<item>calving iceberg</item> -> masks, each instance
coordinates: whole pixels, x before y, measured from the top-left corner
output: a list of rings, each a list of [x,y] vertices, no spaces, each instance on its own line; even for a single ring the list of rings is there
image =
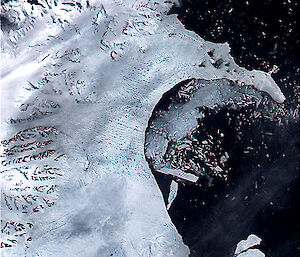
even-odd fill
[[[166,15],[174,2],[170,1],[150,0],[107,0],[91,1],[37,0],[35,4],[23,0],[4,3],[1,8],[3,23],[2,29],[1,112],[2,137],[1,146],[2,153],[1,180],[1,251],[4,256],[187,256],[189,252],[169,217],[159,189],[145,159],[144,152],[145,131],[153,109],[163,94],[181,81],[192,78],[210,80],[223,78],[245,84],[250,84],[268,93],[278,102],[284,101],[284,96],[269,74],[258,71],[249,71],[236,65],[229,53],[229,44],[215,44],[204,40],[193,32],[186,30],[175,15]]]

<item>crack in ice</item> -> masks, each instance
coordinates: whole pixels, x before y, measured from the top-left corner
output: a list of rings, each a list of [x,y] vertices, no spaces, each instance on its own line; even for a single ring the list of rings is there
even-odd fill
[[[38,181],[32,179],[26,180],[14,173],[7,177],[6,168],[1,173],[2,193],[13,201],[21,201],[23,196],[33,195],[35,199],[26,204],[26,213],[21,204],[11,209],[5,201],[1,201],[2,215],[5,228],[2,233],[7,241],[2,243],[13,247],[1,248],[4,256],[81,256],[107,256],[112,253],[118,256],[187,256],[189,252],[169,217],[161,194],[144,156],[144,137],[147,124],[155,105],[164,93],[183,80],[193,78],[210,80],[224,78],[246,84],[252,84],[259,89],[267,92],[277,101],[284,102],[284,96],[269,74],[258,71],[251,71],[238,67],[230,55],[228,44],[216,44],[205,41],[193,32],[186,30],[175,16],[166,14],[173,3],[161,1],[79,1],[74,5],[67,5],[68,1],[38,0],[39,5],[31,5],[26,1],[7,3],[2,6],[3,15],[16,25],[2,32],[2,55],[7,61],[1,80],[2,94],[12,94],[1,103],[2,117],[2,140],[11,140],[13,146],[41,141],[44,127],[51,126],[58,134],[52,135],[54,155],[35,156],[42,152],[36,149],[28,150],[10,155],[2,155],[3,161],[11,161],[10,169],[20,168],[19,159],[25,160],[23,165],[29,173],[37,172]],[[43,192],[36,191],[37,187],[57,185],[57,191],[49,208]],[[42,173],[53,172],[48,167],[63,170],[63,176],[42,181]],[[16,242],[10,241],[16,226],[21,226],[24,233]],[[59,105],[58,110],[51,106],[44,110],[43,104],[35,99],[50,100]],[[9,75],[30,64],[37,68],[20,73],[13,77]],[[34,107],[20,111],[21,104]],[[9,189],[4,184],[9,180],[13,184]],[[34,133],[29,135],[27,130],[35,128]],[[28,81],[36,87],[28,87]],[[21,187],[25,182],[29,188]],[[12,191],[17,188],[24,191]],[[25,154],[32,157],[25,158]],[[62,157],[55,160],[62,153]]]

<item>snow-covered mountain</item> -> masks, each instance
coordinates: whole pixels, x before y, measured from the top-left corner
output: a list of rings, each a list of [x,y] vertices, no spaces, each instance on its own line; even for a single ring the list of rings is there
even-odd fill
[[[159,189],[145,159],[144,152],[145,131],[153,109],[163,94],[181,81],[192,78],[210,80],[225,78],[237,82],[241,85],[248,84],[270,94],[275,101],[283,102],[285,98],[269,74],[259,71],[249,71],[236,65],[229,53],[229,44],[217,44],[206,41],[193,32],[186,30],[175,15],[166,15],[174,2],[157,0],[116,0],[72,1],[38,0],[34,3],[23,0],[3,3],[1,9],[2,26],[1,37],[2,44],[1,91],[1,148],[2,152],[1,179],[1,251],[4,256],[187,256],[189,252],[168,215]]]

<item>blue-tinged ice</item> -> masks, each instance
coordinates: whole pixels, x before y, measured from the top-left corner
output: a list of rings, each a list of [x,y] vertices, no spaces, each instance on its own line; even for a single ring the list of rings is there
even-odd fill
[[[252,85],[268,93],[278,102],[284,101],[284,96],[269,74],[258,71],[249,71],[236,65],[229,53],[229,44],[215,44],[204,40],[193,32],[186,30],[175,15],[166,15],[173,2],[157,0],[107,0],[91,1],[37,0],[37,6],[23,0],[4,3],[1,7],[1,14],[6,23],[2,25],[1,109],[1,247],[2,256],[130,256],[187,256],[189,252],[169,217],[160,191],[145,159],[144,152],[145,131],[153,109],[163,94],[182,80],[196,78],[208,80],[224,78]]]

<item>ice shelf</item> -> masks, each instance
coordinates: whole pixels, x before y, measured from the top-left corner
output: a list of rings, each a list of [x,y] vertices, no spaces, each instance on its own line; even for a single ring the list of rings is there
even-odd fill
[[[191,78],[210,80],[224,78],[246,84],[252,84],[260,90],[267,92],[278,102],[284,101],[284,96],[269,74],[259,71],[251,71],[238,67],[229,53],[229,44],[217,44],[206,41],[193,32],[185,29],[175,15],[166,15],[174,1],[151,0],[75,1],[37,0],[38,4],[32,4],[23,0],[2,3],[1,14],[6,21],[2,28],[2,60],[6,60],[1,70],[1,148],[2,152],[1,183],[1,202],[2,256],[147,256],[187,256],[189,252],[169,217],[160,191],[145,159],[144,152],[145,131],[153,109],[164,93],[181,81]],[[219,60],[223,61],[221,65],[212,65]]]

